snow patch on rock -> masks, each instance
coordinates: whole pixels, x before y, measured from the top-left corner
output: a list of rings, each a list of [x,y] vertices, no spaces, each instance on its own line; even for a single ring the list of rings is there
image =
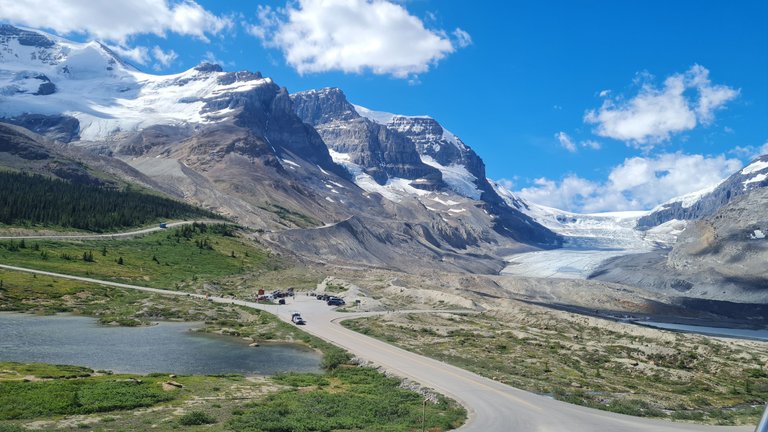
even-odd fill
[[[748,175],[768,168],[768,160],[757,160],[741,170],[741,174]]]
[[[442,165],[430,156],[420,155],[422,162],[441,171],[444,181],[453,191],[462,196],[478,200],[480,199],[482,192],[477,188],[476,184],[477,178],[469,172],[465,166],[457,164],[453,164],[449,166]]]
[[[745,190],[747,189],[749,184],[762,182],[768,178],[768,174],[766,173],[762,173],[756,175],[749,179],[743,182],[743,183]]]

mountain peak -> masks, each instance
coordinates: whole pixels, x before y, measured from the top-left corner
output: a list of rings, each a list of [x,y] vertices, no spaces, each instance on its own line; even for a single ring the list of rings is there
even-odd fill
[[[8,24],[0,24],[0,43],[6,43],[12,39],[18,41],[19,45],[40,48],[49,48],[54,46],[56,42],[47,36],[41,33],[16,27]]]
[[[194,67],[194,70],[201,72],[223,72],[223,71],[222,67],[218,64],[216,64],[208,62],[203,62],[198,65]]]
[[[318,90],[309,90],[291,94],[298,115],[305,122],[311,125],[315,126],[333,121],[346,121],[358,118],[360,117],[351,103],[349,103],[344,93],[341,89],[333,87],[329,87]]]

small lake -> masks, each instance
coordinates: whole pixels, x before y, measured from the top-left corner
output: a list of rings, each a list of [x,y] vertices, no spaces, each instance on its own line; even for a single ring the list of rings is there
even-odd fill
[[[0,312],[0,361],[37,362],[86,366],[95,370],[109,370],[119,373],[131,373],[142,374],[161,372],[184,374],[217,374],[234,373],[250,375],[269,375],[281,372],[319,372],[321,356],[312,350],[297,345],[283,344],[268,344],[257,347],[251,347],[236,338],[198,333],[188,330],[193,327],[201,327],[200,323],[161,322],[156,325],[144,327],[116,327],[99,325],[95,318],[68,315],[42,316]]]
[[[637,321],[638,324],[664,329],[684,332],[695,333],[713,336],[718,336],[734,338],[768,341],[768,329],[744,329],[716,327],[666,323],[649,321]]]

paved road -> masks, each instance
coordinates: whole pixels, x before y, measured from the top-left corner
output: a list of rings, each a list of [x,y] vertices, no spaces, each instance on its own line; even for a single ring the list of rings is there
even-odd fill
[[[281,306],[260,304],[252,302],[215,297],[209,300],[220,303],[231,303],[264,310],[275,314],[285,321],[290,323],[290,314],[295,311],[300,312],[307,322],[303,329],[316,336],[345,348],[358,357],[372,362],[400,376],[411,379],[459,401],[467,408],[470,414],[469,420],[460,430],[464,432],[638,432],[675,432],[696,431],[709,432],[753,431],[752,427],[714,427],[665,422],[621,415],[568,404],[520,390],[453,366],[400,349],[386,343],[346,329],[339,324],[341,320],[374,313],[337,313],[322,302],[308,296],[298,296],[288,300],[289,304]],[[0,268],[70,279],[167,295],[203,298],[202,295],[150,288],[35,270],[0,264]]]
[[[44,239],[51,240],[106,240],[138,236],[162,230],[168,228],[196,223],[215,224],[232,224],[230,222],[219,220],[200,220],[196,221],[187,221],[171,222],[167,223],[166,228],[160,228],[159,225],[153,227],[118,233],[98,234],[79,234],[57,235],[29,235],[7,236],[0,236],[0,240],[7,240],[36,239],[40,240]]]

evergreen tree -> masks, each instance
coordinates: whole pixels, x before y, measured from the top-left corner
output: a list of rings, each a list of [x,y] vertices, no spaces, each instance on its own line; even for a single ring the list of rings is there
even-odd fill
[[[184,203],[159,196],[143,193],[127,188],[121,191],[113,188],[68,182],[35,175],[7,172],[0,172],[0,223],[8,225],[39,224],[96,231],[101,231],[143,225],[159,220],[198,217],[217,218],[215,214]],[[21,249],[27,245],[20,245]]]

